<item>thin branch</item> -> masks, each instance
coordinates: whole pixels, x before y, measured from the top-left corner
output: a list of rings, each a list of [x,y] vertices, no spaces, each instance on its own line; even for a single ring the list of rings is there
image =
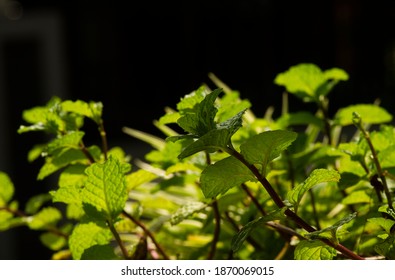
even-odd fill
[[[160,252],[164,259],[168,260],[170,259],[161,246],[156,240],[152,232],[142,223],[136,219],[131,215],[125,211],[123,210],[122,214],[126,216],[128,218],[134,223],[142,229],[147,236],[149,236],[152,241],[155,245],[159,252]]]
[[[210,260],[213,259],[216,251],[217,245],[219,238],[221,223],[221,219],[218,207],[218,203],[215,199],[212,204],[214,214],[215,228],[212,243],[211,241],[211,246],[210,251],[207,258],[208,259]]]
[[[260,174],[259,170],[253,165],[248,163],[241,154],[236,151],[237,150],[229,149],[226,151],[239,160],[251,170],[251,171],[260,182],[278,207],[281,208],[286,208],[284,214],[295,222],[299,226],[309,232],[313,232],[317,230],[311,226],[294,212],[288,208],[287,209],[285,204],[281,198],[274,189],[268,180]],[[327,239],[320,238],[320,240],[330,246],[336,249],[343,254],[348,257],[352,259],[357,259],[359,260],[364,259],[347,248],[340,244],[337,244]]]
[[[383,171],[380,163],[378,159],[377,153],[370,138],[368,131],[366,131],[362,124],[362,120],[360,116],[356,113],[354,113],[353,118],[354,125],[358,128],[367,142],[368,145],[372,154],[372,158],[378,175],[381,181],[382,186],[387,200],[388,207],[393,210],[395,210],[392,204],[392,200],[388,185]]]
[[[129,255],[128,252],[121,239],[112,222],[111,221],[107,221],[108,227],[109,225],[110,230],[115,238],[120,248],[125,259],[129,259]]]
[[[102,144],[102,148],[105,160],[107,160],[108,148],[107,138],[106,133],[103,122],[101,119],[98,125],[99,125],[99,131],[101,138]]]

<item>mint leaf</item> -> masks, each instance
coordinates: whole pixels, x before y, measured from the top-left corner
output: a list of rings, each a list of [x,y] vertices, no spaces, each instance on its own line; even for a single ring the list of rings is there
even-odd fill
[[[294,259],[297,260],[332,260],[335,255],[336,257],[336,249],[326,245],[320,241],[318,240],[303,240],[298,243],[298,244],[295,249],[294,254]]]
[[[53,226],[62,218],[62,214],[61,213],[57,208],[51,207],[46,207],[33,216],[27,218],[27,225],[28,225],[30,229],[36,230],[40,230],[45,229],[48,227]]]
[[[391,219],[387,219],[382,217],[377,217],[373,218],[370,218],[366,220],[369,222],[378,225],[383,228],[386,232],[386,233],[390,234],[391,229],[392,227],[395,223],[395,221]]]
[[[198,137],[202,136],[212,130],[216,128],[216,125],[214,119],[218,110],[214,105],[215,100],[222,91],[221,89],[216,89],[205,97],[201,103],[196,104],[192,111],[187,113],[177,120],[177,124],[181,127],[186,131]]]
[[[338,81],[344,81],[348,79],[348,76],[346,72],[337,68],[330,69],[323,72],[317,65],[309,63],[302,63],[291,67],[286,71],[277,75],[274,81],[278,86],[284,86],[289,93],[293,94],[307,102],[319,102],[319,96],[327,95]]]
[[[335,115],[334,120],[334,124],[342,126],[353,125],[353,116],[354,112],[358,113],[362,119],[363,123],[374,124],[379,124],[389,122],[392,120],[392,115],[390,114],[383,108],[373,104],[356,104],[358,105],[353,105],[343,108],[339,109]]]
[[[4,172],[0,171],[0,207],[3,206],[7,205],[7,204],[12,198],[14,194],[14,186],[9,176]]]
[[[75,113],[89,118],[98,123],[100,122],[102,114],[103,106],[104,105],[100,102],[90,102],[88,103],[84,101],[79,100],[73,101],[67,100],[63,102],[62,101],[61,106],[63,111]]]
[[[85,171],[87,178],[86,185],[81,194],[83,203],[89,204],[96,208],[100,212],[104,212],[105,218],[111,221],[117,217],[122,211],[125,205],[127,198],[125,178],[120,162],[115,158],[111,156],[104,164],[96,163],[88,167]]]
[[[87,249],[95,245],[104,245],[109,243],[112,237],[111,231],[108,228],[104,228],[93,222],[77,224],[69,238],[69,245],[72,255],[73,259],[79,260]]]
[[[53,154],[56,150],[61,149],[67,149],[71,148],[74,149],[78,149],[81,141],[84,135],[84,132],[80,131],[72,131],[67,134],[57,138],[48,144],[46,151],[49,154]]]
[[[326,182],[337,182],[340,180],[340,176],[338,172],[334,170],[322,169],[315,169],[304,182],[298,185],[288,193],[288,199],[294,206],[296,209],[304,194],[313,187],[318,184]]]
[[[209,152],[214,152],[220,149],[228,147],[230,136],[231,138],[231,132],[227,129],[216,129],[212,130],[204,135],[188,146],[179,154],[178,158],[181,159],[185,158],[201,151],[207,150]]]
[[[228,157],[224,159],[219,161],[212,165],[207,166],[202,172],[200,180],[201,186],[203,193],[206,198],[213,198],[220,194],[222,194],[226,192],[233,187],[238,186],[243,183],[247,181],[254,181],[257,179],[255,177],[249,169],[237,159],[233,157]]]
[[[262,175],[266,177],[267,166],[271,161],[280,156],[281,152],[285,150],[297,137],[297,133],[289,131],[283,130],[276,130],[272,131],[267,131],[251,137],[245,143],[240,146],[241,153],[250,164],[260,164],[262,167]]]

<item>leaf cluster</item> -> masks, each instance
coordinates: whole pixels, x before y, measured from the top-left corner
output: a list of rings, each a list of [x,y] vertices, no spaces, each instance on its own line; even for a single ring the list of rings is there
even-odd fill
[[[127,155],[121,147],[109,147],[103,120],[103,104],[99,102],[53,98],[46,105],[25,110],[22,115],[25,124],[20,126],[18,133],[45,133],[50,136],[48,142],[34,145],[28,155],[29,161],[41,160],[43,166],[38,170],[37,180],[46,180],[48,176],[57,177],[57,186],[48,192],[31,198],[23,207],[14,196],[15,187],[7,174],[0,171],[0,230],[4,231],[20,225],[41,232],[40,241],[53,251],[53,259],[333,259],[394,259],[395,211],[393,205],[395,166],[395,128],[391,125],[392,115],[378,104],[355,104],[339,109],[333,116],[329,115],[329,95],[338,83],[348,79],[348,74],[341,69],[335,68],[323,71],[315,64],[301,63],[276,76],[274,83],[286,90],[283,101],[283,114],[274,119],[269,111],[262,117],[256,116],[249,101],[240,97],[240,93],[230,89],[215,77],[211,80],[217,87],[213,90],[205,85],[182,97],[174,108],[167,107],[164,115],[153,123],[164,135],[159,137],[127,127],[123,128],[126,134],[149,144],[152,148],[143,159],[132,160],[132,155]],[[287,95],[293,95],[304,101],[316,104],[316,112],[299,111],[293,112],[287,101]],[[98,145],[86,146],[84,142],[86,121],[98,126]]]

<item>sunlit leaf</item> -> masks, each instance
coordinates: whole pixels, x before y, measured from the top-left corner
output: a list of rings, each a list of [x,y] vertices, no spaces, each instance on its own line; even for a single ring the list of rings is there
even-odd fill
[[[280,156],[281,152],[285,150],[297,137],[297,133],[289,131],[283,130],[276,130],[274,131],[267,131],[257,135],[251,137],[245,143],[240,146],[241,153],[246,159],[250,164],[260,164],[262,167],[262,175],[265,176],[268,163]]]
[[[377,124],[386,123],[392,120],[392,115],[390,114],[383,108],[373,104],[357,104],[353,105],[339,109],[336,114],[334,118],[335,124],[343,126],[352,125],[353,123],[353,114],[354,112],[358,113],[361,117],[364,123],[373,124]]]
[[[88,177],[84,188],[81,193],[83,203],[89,204],[96,208],[100,212],[104,212],[107,219],[111,220],[117,217],[123,209],[127,198],[125,178],[120,162],[115,157],[110,157],[104,164],[96,163],[88,167],[85,171]]]
[[[304,182],[298,185],[288,193],[288,199],[296,208],[299,203],[306,192],[318,184],[328,182],[337,182],[340,180],[340,176],[338,172],[334,170],[324,169],[315,169]]]
[[[91,222],[87,223],[77,224],[69,238],[69,246],[72,253],[73,259],[80,260],[85,250],[95,245],[104,245],[109,243],[112,237],[111,231],[108,228],[102,227],[95,223]]]

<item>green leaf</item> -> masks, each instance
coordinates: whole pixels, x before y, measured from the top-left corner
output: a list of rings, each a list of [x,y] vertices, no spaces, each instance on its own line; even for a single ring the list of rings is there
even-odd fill
[[[61,106],[63,111],[75,113],[89,118],[93,120],[97,123],[99,123],[101,119],[103,107],[103,104],[100,102],[90,102],[88,103],[84,101],[79,100],[73,101],[67,100],[63,102],[62,101]]]
[[[359,114],[362,119],[363,123],[374,124],[379,124],[389,122],[392,120],[392,115],[390,114],[383,108],[373,104],[356,104],[358,105],[353,105],[339,109],[335,115],[334,119],[334,123],[337,125],[345,126],[349,125],[353,125],[353,113],[355,112]]]
[[[41,168],[38,174],[37,179],[42,180],[48,176],[61,169],[67,166],[67,165],[82,161],[87,161],[85,154],[81,150],[71,149],[68,149],[60,151],[56,151],[52,157],[46,157],[46,160],[44,164]]]
[[[319,96],[328,94],[328,93],[338,81],[347,80],[348,76],[346,72],[337,68],[330,69],[323,72],[321,70],[317,65],[309,63],[302,63],[291,67],[286,71],[277,75],[274,81],[278,86],[284,86],[289,93],[293,94],[307,102],[315,101],[316,103],[319,99]]]
[[[377,225],[378,225],[384,229],[389,235],[392,227],[395,223],[395,221],[391,219],[387,219],[382,217],[376,217],[374,218],[370,218],[366,220],[369,220],[367,221]]]
[[[51,226],[53,226],[62,218],[62,214],[61,213],[57,208],[51,207],[47,207],[45,208],[44,208],[39,212],[33,216],[27,218],[27,223],[30,229],[36,230],[40,230],[45,229]]]
[[[389,260],[394,260],[395,258],[395,236],[394,234],[390,234],[384,241],[380,243],[375,246],[375,251],[379,254],[385,257]]]
[[[14,194],[14,186],[9,176],[4,172],[0,171],[0,207],[7,205],[7,204],[12,198]]]
[[[214,105],[215,100],[222,91],[221,89],[216,89],[205,97],[201,103],[196,104],[193,111],[186,114],[179,118],[177,122],[184,130],[190,133],[199,137],[204,135],[216,127],[214,119],[218,110]]]
[[[372,198],[366,193],[366,190],[356,190],[347,195],[342,201],[343,204],[348,205],[362,203],[367,203],[371,202]]]
[[[267,222],[280,219],[284,217],[283,213],[285,209],[278,209],[273,212],[268,214],[268,215],[261,217],[258,218],[250,222],[243,226],[241,230],[235,235],[233,236],[231,244],[231,249],[232,247],[233,252],[237,252],[241,247],[244,242],[255,228]]]
[[[228,157],[219,161],[212,165],[207,166],[202,172],[200,180],[201,186],[203,193],[206,198],[213,198],[220,194],[223,194],[233,187],[238,186],[243,183],[247,181],[255,181],[256,179],[252,172],[243,164],[237,159],[233,157]]]
[[[90,222],[88,223],[77,224],[69,238],[69,245],[72,255],[73,259],[80,259],[85,251],[89,248],[95,245],[105,245],[109,243],[112,237],[111,231],[107,228],[102,227],[95,223]]]
[[[338,172],[334,170],[322,169],[315,169],[304,182],[298,185],[288,193],[288,200],[296,207],[298,206],[304,194],[313,187],[320,183],[329,182],[337,182],[340,180],[340,176]]]
[[[81,260],[115,260],[120,258],[115,254],[114,249],[111,245],[107,244],[105,245],[94,245],[91,247],[85,250],[81,257]]]
[[[43,193],[45,194],[41,194],[30,197],[26,204],[25,209],[26,214],[32,215],[36,213],[43,205],[51,200],[51,195],[47,193]]]
[[[40,235],[40,240],[45,246],[54,251],[56,251],[60,250],[66,246],[67,244],[67,234],[71,232],[73,226],[72,224],[68,224],[58,230],[65,235],[64,236],[57,233],[50,232],[46,232]]]
[[[173,213],[169,220],[171,224],[172,225],[176,225],[178,224],[187,218],[191,216],[191,215],[204,209],[207,207],[207,204],[197,201],[191,201],[180,207],[177,211]]]
[[[222,121],[227,120],[231,118],[240,112],[245,112],[249,107],[250,109],[251,105],[250,101],[246,100],[240,100],[238,92],[232,91],[234,92],[226,93],[220,100],[219,98],[219,103],[220,105],[218,109],[217,117],[219,121]]]
[[[325,244],[318,240],[303,240],[298,243],[298,244],[295,249],[294,254],[294,259],[297,260],[332,260],[335,255],[336,257],[336,249],[333,248]]]
[[[231,136],[231,132],[227,129],[216,129],[210,131],[188,146],[179,154],[178,158],[181,159],[185,158],[201,151],[207,150],[209,152],[213,152],[223,148],[227,148],[228,143],[229,145],[229,140]]]
[[[336,232],[339,228],[345,224],[349,223],[352,220],[357,217],[357,212],[353,212],[355,213],[350,214],[342,219],[338,221],[334,224],[333,225],[328,227],[321,230],[316,231],[306,234],[306,237],[311,238],[317,238],[321,236],[323,237],[323,234],[330,232],[332,235],[331,237],[336,239],[334,241],[338,242],[337,241]]]
[[[130,174],[126,175],[126,180],[127,190],[129,191],[140,185],[151,181],[157,178],[159,176],[157,175],[144,169],[140,169]]]
[[[177,110],[183,114],[186,112],[190,111],[190,109],[192,109],[204,99],[209,93],[206,87],[205,86],[201,86],[196,90],[191,93],[184,96],[177,105]]]
[[[245,143],[240,146],[241,153],[250,164],[260,164],[262,167],[262,175],[266,177],[267,166],[271,161],[280,156],[281,152],[285,150],[297,137],[297,133],[289,131],[283,130],[275,130],[273,131],[267,131],[254,136],[248,139]]]
[[[122,211],[126,203],[127,197],[125,178],[120,162],[115,157],[109,157],[107,161],[103,164],[97,163],[93,164],[87,168],[85,172],[88,177],[86,183],[86,185],[81,194],[83,203],[89,204],[96,208],[100,212],[104,212],[107,218],[111,221],[117,217]]]
[[[75,149],[79,149],[80,147],[79,145],[84,135],[84,132],[80,131],[72,131],[67,134],[63,135],[60,137],[54,140],[48,144],[46,151],[48,154],[52,154],[57,150],[66,148],[66,149],[70,148]]]

